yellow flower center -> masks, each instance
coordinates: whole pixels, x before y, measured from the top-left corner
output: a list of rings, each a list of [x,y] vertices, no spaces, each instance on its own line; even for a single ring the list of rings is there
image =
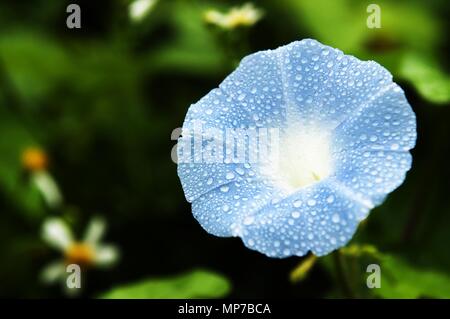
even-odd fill
[[[43,170],[47,168],[48,160],[47,156],[43,150],[38,148],[32,147],[31,147],[22,152],[22,164],[24,168],[30,171],[38,171]]]
[[[65,260],[66,264],[76,264],[80,266],[89,266],[93,264],[95,256],[94,250],[92,246],[85,243],[74,243],[66,250],[65,255]]]

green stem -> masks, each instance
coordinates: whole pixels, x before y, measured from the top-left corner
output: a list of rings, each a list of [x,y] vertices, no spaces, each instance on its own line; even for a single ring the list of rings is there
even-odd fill
[[[344,257],[340,251],[341,250],[337,250],[333,255],[334,264],[336,273],[343,296],[347,298],[354,298],[354,294],[352,290],[352,288],[349,281],[348,274],[346,271],[346,264],[344,260]]]

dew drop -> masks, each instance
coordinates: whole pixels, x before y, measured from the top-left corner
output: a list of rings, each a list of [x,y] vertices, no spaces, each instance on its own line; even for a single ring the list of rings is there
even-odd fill
[[[395,143],[391,145],[391,150],[398,150],[399,148],[399,144]]]
[[[322,55],[325,56],[329,55],[329,50],[325,49],[324,48],[321,52]]]
[[[226,179],[230,180],[234,178],[235,177],[234,173],[230,172],[229,171],[226,175]]]
[[[337,214],[333,214],[332,218],[332,222],[337,223],[339,223],[340,219],[339,215]]]
[[[301,206],[302,202],[299,200],[297,200],[293,202],[293,206],[297,208]]]
[[[221,189],[220,190],[225,193],[229,191],[229,187],[227,186],[223,186],[219,188]]]
[[[243,222],[244,225],[251,225],[254,221],[254,217],[252,216],[249,216],[245,217],[245,218]]]
[[[307,200],[309,201],[307,202],[309,206],[314,206],[316,204],[316,200],[312,199],[309,199],[311,200]]]

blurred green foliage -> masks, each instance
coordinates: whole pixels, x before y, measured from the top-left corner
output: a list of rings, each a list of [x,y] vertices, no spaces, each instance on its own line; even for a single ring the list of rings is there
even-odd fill
[[[381,8],[381,29],[369,29],[366,25],[368,0],[306,0],[254,1],[255,6],[264,12],[263,18],[253,26],[224,30],[204,22],[203,15],[206,9],[219,9],[223,12],[242,1],[198,0],[159,0],[141,21],[131,21],[128,15],[129,0],[76,1],[82,7],[82,29],[68,30],[65,25],[67,1],[34,1],[0,3],[0,261],[0,295],[26,297],[63,296],[59,287],[48,287],[37,281],[42,267],[53,258],[52,250],[39,239],[39,228],[47,216],[61,215],[80,228],[93,214],[100,213],[107,219],[110,230],[107,239],[122,248],[122,261],[114,270],[89,272],[83,296],[96,296],[103,291],[109,291],[104,297],[120,298],[183,297],[220,297],[226,295],[232,282],[231,297],[383,297],[388,298],[449,297],[450,255],[448,251],[450,216],[449,181],[450,131],[448,127],[450,94],[448,64],[449,42],[447,38],[449,5],[447,1],[377,1]],[[292,283],[288,275],[303,258],[271,259],[244,248],[239,240],[215,238],[205,233],[192,217],[176,175],[176,165],[170,161],[170,152],[175,142],[170,140],[171,131],[181,125],[188,107],[221,82],[243,56],[258,50],[273,48],[304,38],[313,38],[363,59],[375,60],[390,70],[406,92],[418,120],[418,144],[413,152],[414,164],[405,183],[362,223],[352,243],[373,245],[383,258],[366,252],[327,256],[301,270],[301,282]],[[49,171],[57,182],[66,201],[57,209],[48,207],[21,162],[22,151],[31,146],[40,146],[49,156]],[[382,271],[382,289],[368,289],[365,285],[367,263],[380,262]],[[169,277],[199,267],[212,269],[225,275],[198,271],[179,276]],[[137,282],[128,286],[119,286],[124,282]]]
[[[202,270],[196,270],[185,274],[165,279],[151,279],[140,281],[139,283],[118,287],[102,295],[101,298],[112,299],[152,299],[177,298],[181,299],[194,298],[217,298],[226,296],[230,289],[228,281],[223,277],[214,273]]]
[[[429,269],[412,264],[399,254],[391,254],[382,252],[372,245],[366,245],[352,244],[347,247],[342,248],[340,252],[336,252],[322,259],[322,265],[328,269],[335,278],[336,282],[345,281],[344,287],[335,286],[335,289],[330,291],[330,296],[337,296],[341,293],[348,297],[368,298],[371,297],[394,298],[450,298],[450,277],[447,273],[434,269]],[[370,265],[380,265],[380,287],[368,289],[367,281],[372,279],[368,277],[375,272],[369,268],[366,268]],[[340,266],[336,267],[337,262]]]
[[[418,298],[422,297],[433,298],[450,298],[450,276],[436,271],[431,271],[424,269],[418,269],[410,265],[406,262],[399,258],[394,256],[385,256],[381,264],[383,268],[382,284],[379,289],[374,290],[375,294],[385,298]]]

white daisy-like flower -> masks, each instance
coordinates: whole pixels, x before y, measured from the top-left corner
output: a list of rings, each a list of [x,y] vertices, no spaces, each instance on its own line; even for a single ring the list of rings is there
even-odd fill
[[[46,153],[41,147],[29,147],[24,149],[21,155],[22,166],[30,175],[31,182],[37,189],[48,206],[53,209],[57,209],[63,202],[63,198],[57,183],[48,170],[49,161]]]
[[[205,11],[204,16],[205,21],[211,24],[216,25],[224,29],[233,29],[242,26],[251,26],[260,20],[263,14],[261,10],[257,8],[251,3],[247,3],[239,7],[234,7],[230,9],[227,13],[223,13],[219,11],[212,9]]]
[[[65,279],[67,274],[66,269],[67,265],[75,264],[84,269],[92,267],[106,267],[111,266],[116,263],[119,257],[119,251],[115,246],[101,243],[100,241],[106,229],[106,224],[104,220],[100,218],[93,218],[87,228],[83,240],[79,241],[75,240],[72,232],[68,224],[62,218],[50,218],[44,222],[42,229],[42,237],[44,241],[54,248],[62,252],[62,258],[51,263],[45,267],[41,275],[44,282],[51,283]]]

